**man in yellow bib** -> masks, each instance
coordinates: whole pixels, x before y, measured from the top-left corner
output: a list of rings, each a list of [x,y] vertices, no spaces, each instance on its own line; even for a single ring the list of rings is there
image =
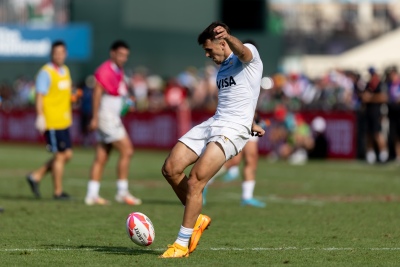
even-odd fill
[[[53,157],[41,167],[27,175],[27,180],[35,197],[40,198],[39,183],[47,172],[51,172],[53,177],[54,193],[54,199],[61,200],[66,200],[71,199],[69,195],[63,191],[62,184],[62,180],[65,164],[72,158],[72,149],[69,128],[72,124],[71,101],[71,89],[72,83],[68,67],[64,63],[67,55],[65,42],[61,41],[57,41],[52,44],[51,51],[51,62],[43,66],[39,72],[36,79],[36,110],[37,114],[35,126],[45,137],[48,149],[53,153]]]

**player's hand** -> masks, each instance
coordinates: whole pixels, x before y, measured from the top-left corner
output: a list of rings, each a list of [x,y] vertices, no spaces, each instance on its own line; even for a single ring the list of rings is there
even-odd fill
[[[261,137],[265,134],[265,130],[262,127],[255,123],[253,123],[251,131],[252,132],[252,136],[256,136]]]
[[[216,35],[215,38],[218,39],[225,39],[229,37],[230,36],[227,32],[225,28],[221,26],[216,26],[218,27],[214,28],[214,31]]]
[[[94,118],[92,118],[91,122],[90,120],[89,128],[92,132],[93,131],[97,130],[98,126],[98,119]]]
[[[44,115],[37,115],[35,122],[35,127],[42,135],[46,130],[46,121]]]

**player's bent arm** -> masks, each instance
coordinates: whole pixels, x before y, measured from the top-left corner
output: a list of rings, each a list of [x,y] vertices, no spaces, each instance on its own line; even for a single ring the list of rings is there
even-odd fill
[[[225,39],[233,53],[239,58],[239,60],[246,63],[251,61],[253,58],[253,56],[251,50],[243,44],[240,40],[235,37],[231,35],[228,35]]]
[[[36,94],[35,101],[35,105],[37,116],[36,115],[35,127],[39,132],[44,133],[46,129],[46,122],[44,114],[43,101],[43,94],[37,92]]]
[[[100,107],[100,103],[103,92],[103,88],[97,81],[94,88],[93,97],[93,107],[92,111],[93,113],[93,117],[97,119],[98,115],[99,107]]]

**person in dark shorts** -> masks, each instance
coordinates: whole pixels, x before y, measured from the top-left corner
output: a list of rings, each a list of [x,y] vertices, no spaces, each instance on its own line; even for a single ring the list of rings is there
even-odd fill
[[[387,103],[387,93],[381,80],[381,79],[374,68],[369,68],[370,78],[366,86],[365,91],[362,93],[361,98],[365,109],[366,127],[367,141],[367,145],[366,159],[369,164],[373,164],[377,161],[376,156],[374,149],[374,143],[377,146],[379,154],[378,154],[380,162],[386,162],[388,159],[388,153],[387,149],[386,142],[381,131],[382,131],[381,123],[382,117],[381,110],[382,104]]]
[[[39,184],[46,173],[51,172],[53,177],[54,195],[54,199],[61,200],[66,200],[71,197],[63,191],[62,182],[65,164],[72,158],[72,150],[69,129],[72,123],[71,100],[71,91],[72,83],[68,67],[64,64],[66,57],[66,44],[60,40],[53,43],[51,50],[51,62],[43,66],[39,72],[36,79],[36,111],[37,115],[35,123],[36,129],[43,134],[46,140],[48,150],[53,153],[53,157],[39,168],[33,171],[27,175],[27,180],[35,197],[40,198]]]

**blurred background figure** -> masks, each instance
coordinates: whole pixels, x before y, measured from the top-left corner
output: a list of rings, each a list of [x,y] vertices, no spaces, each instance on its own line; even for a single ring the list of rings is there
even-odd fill
[[[311,127],[313,134],[314,141],[314,145],[312,149],[311,149],[309,153],[309,157],[315,159],[325,159],[328,157],[328,153],[329,143],[325,132],[326,130],[326,122],[324,118],[318,116],[313,119],[311,123]]]
[[[314,142],[310,128],[301,115],[290,112],[282,105],[276,107],[270,129],[270,141],[273,148],[272,157],[276,159],[283,159],[288,160],[291,164],[300,165],[305,164],[308,158],[308,153],[314,146]]]
[[[185,88],[179,84],[177,80],[175,78],[171,78],[167,83],[165,90],[165,102],[168,108],[175,109],[182,105],[186,100],[187,96],[187,92]]]
[[[124,74],[124,66],[128,59],[130,51],[128,44],[121,40],[116,40],[111,45],[109,51],[109,59],[102,63],[96,70],[94,75],[95,79],[95,83],[93,95],[93,101],[92,118],[90,124],[90,129],[96,132],[97,141],[95,155],[90,174],[90,179],[88,183],[86,196],[84,201],[86,205],[107,205],[111,203],[99,195],[101,181],[105,165],[109,159],[112,149],[119,151],[119,158],[117,164],[117,193],[115,196],[115,200],[120,203],[131,205],[140,205],[142,201],[134,196],[130,193],[128,180],[129,176],[129,164],[134,151],[132,143],[121,120],[121,113],[123,109],[125,99],[128,95],[128,90]]]
[[[43,178],[47,173],[51,172],[53,177],[53,198],[57,200],[70,200],[70,195],[63,191],[63,186],[62,182],[64,173],[64,166],[72,157],[72,144],[70,134],[70,127],[72,124],[71,100],[72,84],[69,68],[64,64],[67,56],[67,48],[65,43],[59,40],[52,44],[51,55],[51,61],[42,67],[38,74],[36,82],[36,116],[35,127],[45,137],[49,151],[53,154],[52,158],[39,168],[34,170],[27,175],[27,181],[31,188],[32,192],[36,198],[40,198],[39,184]]]
[[[400,163],[400,76],[397,68],[389,68],[387,75],[387,85],[389,98],[388,111],[388,115],[390,127],[389,138],[389,144],[394,148],[395,158],[397,163]]]
[[[368,70],[370,77],[365,89],[361,96],[362,102],[365,108],[367,144],[366,159],[369,164],[374,164],[377,160],[375,150],[376,145],[378,153],[378,158],[380,162],[387,162],[389,154],[386,145],[386,141],[382,133],[382,104],[384,104],[388,101],[386,89],[375,69],[371,67]]]
[[[81,91],[82,89],[82,94],[80,102],[80,113],[81,117],[80,124],[80,128],[82,136],[82,144],[84,147],[88,147],[91,145],[90,138],[90,129],[89,129],[91,118],[92,120],[92,108],[93,94],[93,90],[95,83],[95,81],[94,76],[90,75],[85,80],[82,86]]]

